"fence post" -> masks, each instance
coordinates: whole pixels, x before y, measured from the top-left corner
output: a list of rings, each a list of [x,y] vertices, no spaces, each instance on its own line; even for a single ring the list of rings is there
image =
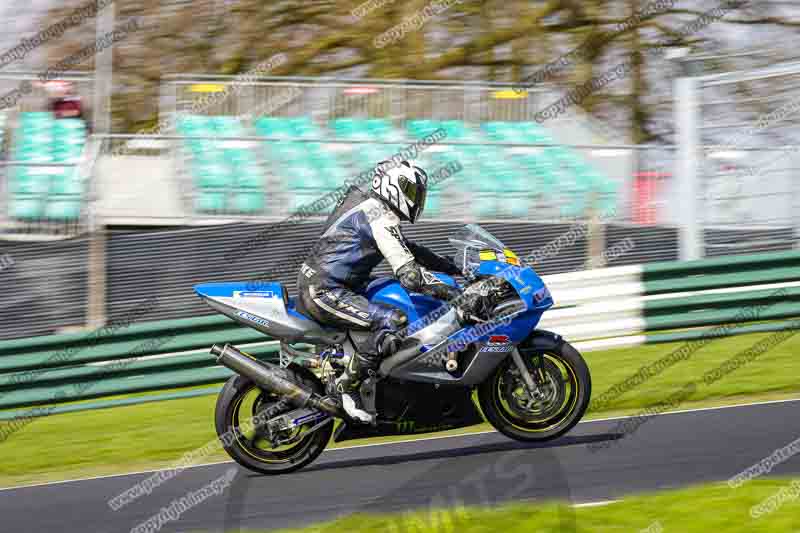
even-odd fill
[[[678,145],[677,172],[675,172],[677,189],[677,222],[679,226],[679,247],[681,260],[701,259],[703,247],[702,227],[699,222],[697,205],[698,199],[698,176],[699,120],[699,108],[697,100],[698,80],[690,77],[682,77],[675,80],[675,121],[677,129],[676,134]]]
[[[106,321],[106,303],[105,299],[106,291],[106,234],[104,226],[97,226],[94,230],[88,233],[88,264],[87,287],[87,324],[90,329],[96,329],[103,326]]]
[[[107,142],[109,153],[112,145],[111,139],[103,139],[92,136],[91,143],[96,143],[92,151],[93,164],[86,179],[90,181],[90,190],[87,200],[88,204],[87,209],[88,222],[87,227],[88,242],[87,273],[87,298],[86,325],[91,329],[96,329],[106,324],[106,236],[105,227],[98,213],[99,202],[98,181],[96,167],[97,160],[101,157]]]
[[[99,50],[95,57],[94,81],[93,124],[94,133],[111,133],[111,103],[113,60],[113,46],[108,46],[102,50]],[[96,15],[96,39],[101,40],[108,33],[114,31],[115,15],[115,6],[113,2]]]
[[[604,253],[606,243],[605,228],[602,215],[596,207],[598,204],[598,197],[597,193],[592,193],[592,198],[590,202],[590,207],[587,211],[587,251],[588,259],[585,268],[587,269],[602,268],[606,266],[606,261]]]

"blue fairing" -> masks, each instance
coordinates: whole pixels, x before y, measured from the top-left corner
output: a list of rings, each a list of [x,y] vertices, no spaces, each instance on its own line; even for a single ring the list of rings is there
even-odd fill
[[[531,267],[520,267],[497,261],[482,261],[476,273],[480,275],[491,275],[505,279],[515,288],[529,310],[538,310],[542,312],[553,306],[554,302],[549,291],[542,280]]]
[[[537,325],[543,313],[554,304],[548,289],[534,270],[528,267],[519,267],[496,261],[483,261],[475,274],[501,277],[507,280],[516,290],[528,309],[503,322],[491,322],[487,324],[478,324],[462,329],[451,336],[448,349],[452,351],[463,349],[468,343],[487,343],[491,336],[508,336],[508,342],[518,343],[525,339]],[[432,311],[444,304],[440,300],[415,293],[409,294],[394,278],[381,278],[371,283],[367,290],[367,296],[372,301],[385,303],[396,306],[405,312],[411,324]],[[457,286],[453,278],[437,273],[441,280],[453,286]]]
[[[487,324],[477,324],[463,329],[451,335],[448,350],[459,350],[469,343],[487,343],[491,336],[508,336],[508,342],[518,343],[525,339],[537,325],[543,313],[553,305],[552,297],[540,277],[530,267],[519,267],[496,261],[482,261],[475,274],[486,276],[493,276],[505,278],[517,291],[526,306],[525,310],[502,322],[491,322]],[[408,293],[395,278],[383,277],[375,280],[367,286],[366,295],[370,301],[384,303],[397,307],[405,313],[411,326],[407,332],[413,335],[413,324],[425,325],[420,319],[445,304],[440,300],[417,293]],[[235,293],[252,297],[275,298],[283,298],[283,289],[279,282],[261,284],[257,290],[251,290],[251,283],[208,283],[195,286],[195,291],[201,296],[233,297]],[[290,298],[286,309],[289,314],[309,320],[295,310],[294,299]],[[455,287],[459,286],[453,278],[444,274],[435,273],[443,282]]]
[[[367,287],[367,297],[372,302],[382,302],[397,307],[405,313],[410,324],[443,305],[442,301],[435,298],[417,293],[408,293],[402,286],[397,279],[389,277],[383,277],[375,280]],[[458,287],[457,282],[450,276],[436,272],[435,275],[443,282],[454,287]]]

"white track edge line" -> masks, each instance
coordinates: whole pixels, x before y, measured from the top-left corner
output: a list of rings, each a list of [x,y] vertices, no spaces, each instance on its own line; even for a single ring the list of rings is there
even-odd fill
[[[587,507],[603,506],[613,504],[623,500],[618,499],[613,500],[607,500],[581,503],[577,504],[573,504],[572,507],[576,508]]]

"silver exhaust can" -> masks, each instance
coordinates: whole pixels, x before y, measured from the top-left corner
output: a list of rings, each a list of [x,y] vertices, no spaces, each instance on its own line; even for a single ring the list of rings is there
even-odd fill
[[[341,408],[336,402],[327,397],[322,397],[298,384],[288,377],[287,371],[274,364],[257,360],[243,353],[231,345],[220,346],[215,344],[210,351],[216,358],[217,362],[235,372],[252,380],[261,388],[274,393],[286,399],[293,405],[300,408],[309,406],[335,416],[342,416]]]

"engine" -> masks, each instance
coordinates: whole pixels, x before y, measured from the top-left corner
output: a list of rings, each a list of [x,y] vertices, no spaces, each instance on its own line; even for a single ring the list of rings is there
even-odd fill
[[[505,279],[494,277],[487,277],[476,280],[464,290],[462,309],[469,315],[482,321],[486,321],[515,311],[522,303],[515,288]]]

